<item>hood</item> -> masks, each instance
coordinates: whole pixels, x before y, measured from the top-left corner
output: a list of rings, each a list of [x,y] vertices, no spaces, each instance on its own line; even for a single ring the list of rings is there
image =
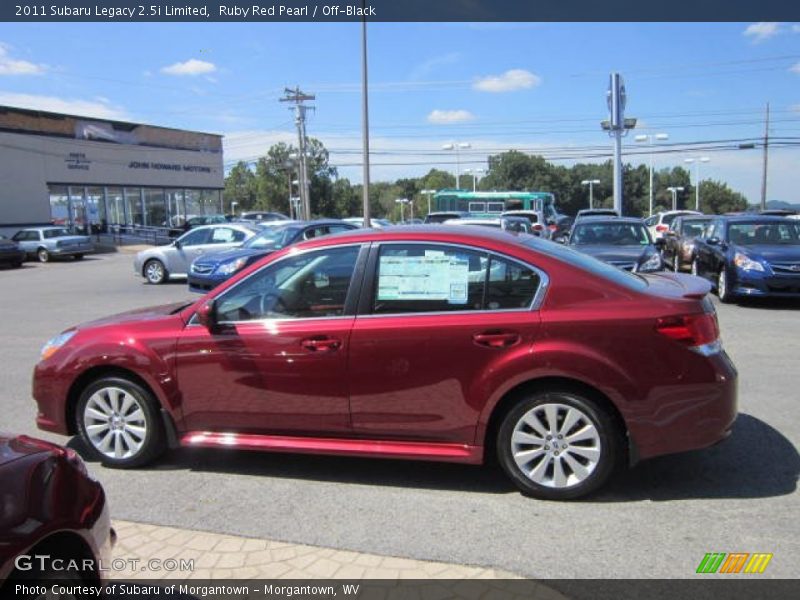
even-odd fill
[[[123,323],[133,321],[144,321],[160,319],[166,316],[179,313],[181,310],[194,303],[197,300],[187,301],[179,302],[143,308],[124,312],[81,324],[79,328],[93,327]]]
[[[647,245],[628,245],[624,246],[616,245],[588,244],[583,245],[574,245],[573,248],[583,253],[594,257],[605,262],[613,263],[622,262],[638,262],[641,257],[647,254],[654,252],[653,246]]]
[[[51,452],[55,450],[60,450],[60,447],[54,444],[23,435],[16,436],[8,433],[0,432],[0,466],[4,465],[26,456],[43,452]]]
[[[254,260],[267,255],[275,251],[270,249],[255,249],[238,247],[202,256],[195,260],[195,264],[210,265],[216,265],[243,257],[250,258]]]
[[[7,248],[14,248],[18,247],[18,245],[15,241],[7,239],[0,239],[0,247]]]
[[[759,258],[767,261],[780,263],[785,262],[800,262],[800,245],[765,244],[761,245],[752,245],[744,246],[734,245],[733,248],[737,251],[747,255],[752,258]]]

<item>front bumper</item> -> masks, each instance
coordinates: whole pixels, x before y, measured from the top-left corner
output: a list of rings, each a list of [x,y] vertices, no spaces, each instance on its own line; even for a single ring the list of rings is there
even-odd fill
[[[228,279],[230,276],[224,276],[216,275],[212,273],[207,275],[200,275],[190,272],[188,276],[188,283],[190,291],[203,294],[207,293]]]
[[[780,275],[738,270],[731,290],[734,295],[740,296],[763,297],[800,297],[800,275]]]

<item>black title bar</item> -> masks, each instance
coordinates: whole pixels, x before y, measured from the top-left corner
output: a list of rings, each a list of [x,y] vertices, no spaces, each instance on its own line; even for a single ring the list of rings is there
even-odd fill
[[[787,0],[671,0],[667,2],[652,0],[348,0],[281,0],[277,1],[211,0],[69,0],[40,2],[17,0],[4,0],[0,5],[0,20],[10,22],[181,22],[341,22],[366,20],[380,22],[550,22],[557,21],[576,22],[611,21],[634,22],[715,22],[800,21],[800,2]]]

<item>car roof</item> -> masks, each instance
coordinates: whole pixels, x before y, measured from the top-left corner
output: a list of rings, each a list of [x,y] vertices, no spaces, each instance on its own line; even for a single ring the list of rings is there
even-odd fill
[[[754,213],[749,215],[741,214],[743,215],[721,215],[715,216],[726,222],[734,222],[732,223],[742,222],[786,223],[787,221],[786,217]]]

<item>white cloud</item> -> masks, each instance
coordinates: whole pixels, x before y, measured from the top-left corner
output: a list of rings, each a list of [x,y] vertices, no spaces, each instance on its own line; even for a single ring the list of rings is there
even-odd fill
[[[27,75],[36,75],[43,74],[46,70],[46,66],[41,64],[36,64],[28,61],[16,59],[9,56],[9,46],[0,43],[0,76]]]
[[[794,73],[800,74],[800,62],[794,64],[789,70]]]
[[[774,22],[758,22],[748,26],[743,33],[744,36],[751,38],[753,43],[760,43],[781,33],[780,23]]]
[[[35,110],[54,112],[105,119],[120,120],[128,120],[129,117],[123,108],[111,104],[104,99],[87,100],[75,99],[66,99],[57,97],[6,92],[0,92],[0,104]]]
[[[521,69],[511,69],[500,75],[483,77],[476,80],[473,85],[473,89],[480,91],[494,93],[500,93],[514,91],[531,88],[537,86],[541,83],[541,78],[527,70]]]
[[[213,63],[195,59],[190,59],[184,62],[178,62],[160,69],[161,72],[168,75],[181,76],[195,76],[215,72],[217,69]]]
[[[441,110],[435,109],[427,117],[427,122],[435,124],[447,124],[460,123],[474,120],[476,116],[466,110]]]

